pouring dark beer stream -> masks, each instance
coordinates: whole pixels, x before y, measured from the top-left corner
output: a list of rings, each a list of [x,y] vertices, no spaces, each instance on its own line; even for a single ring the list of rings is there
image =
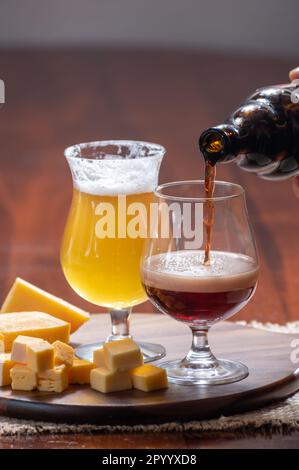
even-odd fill
[[[210,256],[211,246],[212,230],[214,219],[214,204],[211,198],[213,197],[215,183],[216,167],[212,165],[206,160],[205,167],[205,192],[206,200],[204,206],[204,224],[206,236],[204,259],[204,265],[210,265]]]

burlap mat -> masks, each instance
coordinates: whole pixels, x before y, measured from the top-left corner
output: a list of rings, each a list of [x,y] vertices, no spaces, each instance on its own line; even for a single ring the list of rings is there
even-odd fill
[[[216,419],[201,421],[195,421],[184,423],[173,422],[156,425],[135,425],[131,426],[125,425],[118,426],[84,425],[74,425],[38,422],[14,419],[3,417],[0,418],[0,436],[14,436],[44,434],[90,433],[115,433],[142,432],[146,433],[177,432],[188,432],[193,431],[208,432],[223,431],[246,433],[259,433],[292,431],[299,430],[299,392],[286,400],[277,404],[254,411],[249,412],[228,417],[222,416]],[[249,325],[256,328],[260,328],[278,332],[291,333],[299,333],[299,322],[292,322],[282,326],[273,324],[262,324],[254,321]],[[243,321],[238,323],[246,324]]]

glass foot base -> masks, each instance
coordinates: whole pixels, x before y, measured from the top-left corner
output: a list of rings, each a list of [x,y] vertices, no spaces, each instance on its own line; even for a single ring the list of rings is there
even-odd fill
[[[188,363],[184,360],[171,361],[160,364],[167,370],[168,378],[170,382],[183,385],[205,385],[203,386],[218,384],[224,384],[239,381],[247,377],[249,373],[248,368],[244,365],[242,363],[229,360],[218,359],[212,367],[203,366],[202,369],[198,364],[192,363]]]
[[[166,350],[162,345],[150,343],[146,343],[140,342],[142,343],[137,343],[139,346],[143,354],[144,363],[151,362],[163,358],[166,354]],[[103,346],[103,344],[106,342],[104,341],[101,342],[80,346],[76,349],[75,353],[78,358],[90,361],[94,360],[93,359],[93,351]]]

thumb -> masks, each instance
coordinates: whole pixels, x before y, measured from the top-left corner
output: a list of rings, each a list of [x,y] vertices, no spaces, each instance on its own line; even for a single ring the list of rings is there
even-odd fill
[[[296,68],[290,71],[289,76],[289,77],[291,81],[297,79],[299,79],[299,67],[296,67]]]

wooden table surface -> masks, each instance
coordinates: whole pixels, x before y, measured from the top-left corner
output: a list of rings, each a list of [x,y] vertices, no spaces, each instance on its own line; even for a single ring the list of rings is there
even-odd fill
[[[71,198],[71,180],[68,168],[63,156],[63,150],[68,145],[84,141],[119,138],[139,139],[159,142],[168,149],[161,170],[160,182],[203,177],[203,163],[197,149],[197,137],[205,127],[222,122],[234,107],[257,87],[287,81],[288,70],[296,64],[289,60],[261,57],[232,56],[208,53],[95,49],[62,51],[0,50],[0,74],[6,85],[6,104],[0,111],[0,222],[0,295],[2,299],[16,276],[20,276],[89,310],[100,311],[79,298],[66,283],[59,266],[59,245]],[[291,181],[273,183],[261,180],[240,170],[233,164],[218,167],[218,178],[241,183],[246,189],[248,207],[260,254],[261,270],[259,286],[254,298],[246,308],[238,315],[238,319],[267,321],[283,323],[299,319],[299,278],[298,221],[299,201],[293,193]],[[212,435],[140,435],[32,437],[18,439],[0,438],[0,447],[110,447],[199,447],[203,448],[232,447],[298,447],[298,435],[249,438],[217,433]],[[154,309],[147,303],[138,307],[139,312],[149,312]]]

